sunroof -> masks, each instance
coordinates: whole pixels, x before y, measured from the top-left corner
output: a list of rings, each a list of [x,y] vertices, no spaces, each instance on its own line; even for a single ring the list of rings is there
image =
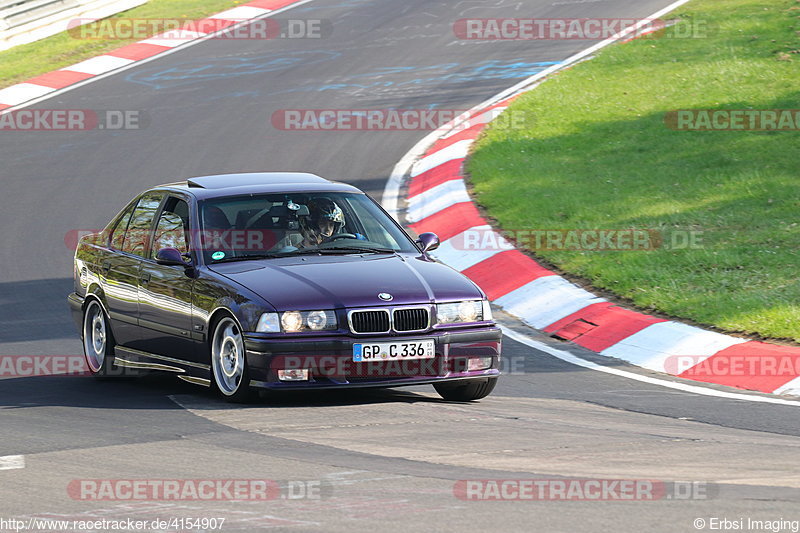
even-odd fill
[[[262,173],[252,173],[234,174],[214,175],[191,178],[187,180],[189,186],[210,189],[216,189],[245,186],[298,183],[317,183],[328,182],[328,180],[316,175],[308,173],[292,172],[264,172]]]

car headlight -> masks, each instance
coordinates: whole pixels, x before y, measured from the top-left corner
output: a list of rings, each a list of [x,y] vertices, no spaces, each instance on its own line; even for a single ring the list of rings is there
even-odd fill
[[[289,333],[294,333],[306,331],[315,331],[334,330],[338,328],[335,312],[331,310],[315,310],[313,311],[289,311],[281,313],[280,318],[280,327],[277,331],[283,331]],[[275,330],[268,330],[271,332]]]
[[[284,331],[289,332],[297,332],[301,330],[303,326],[303,322],[301,313],[296,311],[290,311],[282,313],[281,318],[281,324]]]
[[[313,311],[308,313],[307,317],[305,322],[308,327],[313,330],[324,330],[330,321],[328,316],[325,311]]]
[[[478,322],[492,319],[491,311],[487,300],[475,300],[441,304],[437,304],[437,321],[439,325],[444,324],[465,323]]]

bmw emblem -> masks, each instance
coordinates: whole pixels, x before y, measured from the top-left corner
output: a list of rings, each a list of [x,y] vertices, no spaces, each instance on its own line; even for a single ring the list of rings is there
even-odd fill
[[[383,292],[378,294],[378,296],[381,300],[385,301],[389,301],[393,300],[393,296],[389,293]]]

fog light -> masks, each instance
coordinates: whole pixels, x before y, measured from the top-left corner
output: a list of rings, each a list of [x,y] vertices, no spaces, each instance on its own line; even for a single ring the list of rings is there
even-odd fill
[[[278,376],[279,380],[284,381],[307,381],[309,378],[309,369],[287,369],[285,370],[278,370]]]
[[[470,357],[468,360],[468,371],[472,371],[483,370],[488,369],[492,367],[492,356],[483,356],[481,357]]]

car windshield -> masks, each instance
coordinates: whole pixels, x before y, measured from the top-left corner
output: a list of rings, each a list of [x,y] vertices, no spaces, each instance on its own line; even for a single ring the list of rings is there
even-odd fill
[[[407,235],[366,195],[353,193],[293,193],[253,195],[209,199],[200,203],[201,230],[200,245],[206,263],[213,263],[304,254],[410,253],[418,251]]]

